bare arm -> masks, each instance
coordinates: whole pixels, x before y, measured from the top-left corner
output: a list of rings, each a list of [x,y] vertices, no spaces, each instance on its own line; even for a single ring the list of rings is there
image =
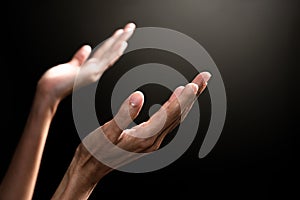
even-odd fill
[[[53,94],[57,89],[58,85],[52,84],[51,86],[47,73],[40,79],[37,87],[32,107],[22,134],[8,169],[2,182],[0,188],[0,199],[31,199],[33,194],[34,189],[37,178],[43,152],[50,124],[54,116],[59,103],[61,99],[56,97],[58,96]],[[78,62],[78,64],[83,63],[89,54],[90,50],[80,49],[74,57],[68,64],[72,62]]]
[[[47,97],[39,93],[37,93],[34,100],[32,108],[30,113],[25,127],[22,136],[16,149],[7,172],[2,182],[0,189],[0,199],[31,199],[35,185],[43,151],[50,124],[55,112],[58,102],[50,102],[51,100]]]
[[[32,197],[38,174],[43,151],[48,133],[50,124],[55,113],[58,105],[61,100],[72,92],[75,78],[79,71],[82,71],[79,84],[83,85],[88,84],[100,78],[104,71],[113,64],[122,54],[127,46],[127,41],[132,34],[135,27],[135,24],[129,24],[123,29],[117,30],[114,35],[107,39],[103,46],[96,51],[92,58],[85,62],[91,51],[90,46],[83,46],[68,63],[62,64],[51,68],[43,75],[39,81],[31,110],[22,135],[19,142],[5,176],[0,185],[0,199],[11,200],[9,199],[28,200]],[[94,68],[96,63],[99,68]]]
[[[116,146],[128,151],[138,153],[149,153],[158,149],[166,135],[174,129],[185,117],[191,108],[197,98],[207,86],[207,82],[210,77],[210,73],[204,72],[196,76],[192,83],[177,88],[166,103],[147,121],[130,129],[125,129],[135,117],[136,118],[143,104],[144,99],[142,93],[138,92],[133,93],[122,105],[117,115],[111,120],[88,135],[77,148],[72,161],[61,182],[52,198],[54,200],[84,199],[88,199],[93,190],[97,184],[106,174],[115,169],[136,159],[140,158],[139,155],[122,154],[117,150]],[[111,146],[99,136],[103,134],[115,145]],[[105,159],[109,166],[99,160],[98,156]]]

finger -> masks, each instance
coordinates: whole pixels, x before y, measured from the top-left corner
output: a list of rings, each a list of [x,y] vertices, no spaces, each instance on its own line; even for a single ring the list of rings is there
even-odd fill
[[[112,55],[113,55],[113,53],[117,52],[117,56],[121,56],[126,48],[128,39],[132,36],[134,31],[136,27],[134,23],[129,23],[124,27],[123,31],[115,40],[112,48],[110,48],[109,54]],[[125,46],[126,46],[125,48],[121,48]]]
[[[199,86],[197,84],[193,83],[188,83],[185,88],[182,92],[180,96],[178,97],[178,101],[180,105],[181,109],[182,110],[183,110],[189,105],[193,102],[197,95],[199,90]]]
[[[126,24],[126,26],[124,28],[125,31],[131,31],[131,30],[136,28],[136,25],[135,24],[131,22],[131,23]]]
[[[194,101],[198,94],[201,90],[198,88],[203,88],[202,86],[205,82],[202,76],[200,74],[193,80],[194,82],[187,84],[184,88],[178,89],[180,91],[180,95],[174,100],[170,102],[166,102],[159,111],[154,114],[146,123],[137,128],[143,129],[142,135],[151,136],[154,134],[160,135],[163,131],[165,129],[175,122],[177,122],[179,117],[181,117],[183,113],[187,113]],[[171,96],[171,100],[175,98],[174,96]]]
[[[181,120],[176,120],[169,126],[167,126],[157,138],[154,143],[146,152],[150,152],[158,149],[160,146],[162,142],[168,133],[170,133],[175,128],[184,120],[197,98],[195,98],[186,108],[182,113],[181,118]],[[197,84],[199,88],[196,95],[197,97],[203,92],[207,85],[207,83],[211,76],[211,74],[207,72],[202,72],[195,77],[192,82],[193,83]]]
[[[158,150],[167,134],[168,134],[174,130],[180,123],[180,118],[177,119],[177,120],[168,127],[165,128],[160,135],[158,135],[153,143],[149,148],[145,150],[146,153],[151,152],[157,150]]]
[[[102,56],[102,54],[113,46],[113,45],[122,34],[123,34],[124,30],[123,29],[120,29],[116,30],[112,36],[105,40],[102,46],[94,53],[93,57],[98,57]]]
[[[182,110],[182,113],[187,112],[187,110],[189,110],[198,96],[203,92],[207,85],[208,80],[210,79],[211,75],[209,72],[202,72],[196,76],[193,80],[191,84],[194,84],[193,87],[197,86],[198,88],[196,94],[197,95],[193,98],[188,95],[182,95],[182,98],[179,98],[179,102]]]
[[[107,39],[106,40],[101,47],[101,48],[106,49],[108,49],[112,47],[113,45],[124,32],[124,30],[122,27],[121,29],[117,29],[113,34],[112,36]]]
[[[83,64],[89,56],[91,52],[91,47],[89,45],[85,45],[81,47],[74,55],[70,62],[70,64],[77,66],[79,66]]]
[[[99,49],[94,53],[93,57],[96,58],[100,58],[105,54],[111,55],[113,53],[117,51],[117,54],[123,53],[126,48],[124,48],[125,44],[124,42],[126,42],[132,35],[135,28],[135,24],[133,23],[129,23],[122,29],[118,29],[111,37],[107,39]],[[112,57],[115,58],[116,56]],[[123,50],[122,52],[122,49],[123,48]]]
[[[137,26],[133,23],[129,23],[124,27],[124,31],[117,40],[120,41],[127,41],[133,34],[136,27]]]
[[[207,85],[207,83],[211,77],[211,74],[208,72],[202,72],[196,76],[193,80],[192,83],[194,83],[198,85],[199,86],[199,90],[197,94],[198,97],[202,92],[203,92]]]
[[[122,56],[128,45],[128,43],[124,41],[122,42],[117,44],[113,51],[110,52],[107,56],[108,63],[107,65],[108,67],[111,66]]]
[[[197,96],[198,96],[202,93],[206,86],[209,79],[210,79],[211,75],[210,73],[206,72],[202,72],[195,77],[192,82],[193,83],[197,84],[199,88],[197,92]],[[182,86],[178,86],[180,87],[177,87],[166,103],[162,106],[166,107],[173,101],[178,98],[181,94],[183,90],[186,87]]]
[[[112,48],[107,53],[107,57],[109,61],[109,66],[113,65],[120,57],[121,56],[122,56],[128,45],[127,40],[132,36],[136,26],[134,23],[129,23],[124,27],[124,31],[123,32],[115,41]]]
[[[126,132],[132,136],[142,138],[148,138],[153,136],[156,137],[168,126],[179,117],[181,116],[181,113],[180,104],[178,100],[182,94],[183,93],[190,89],[191,85],[195,85],[196,88],[198,86],[192,82],[185,87],[181,86],[177,88],[176,88],[174,92],[166,103],[153,115],[152,115],[148,121],[140,124],[132,128],[132,131]],[[197,88],[193,90],[192,91],[194,96],[195,96],[198,88]]]
[[[115,40],[115,41],[119,40],[123,40],[124,41],[130,38],[128,36],[132,35],[133,31],[135,30],[136,26],[134,23],[128,23],[123,29],[119,29],[116,31],[115,32],[111,38]]]
[[[182,121],[184,120],[192,107],[194,103],[202,92],[204,91],[207,86],[208,83],[207,83],[211,76],[212,75],[208,72],[202,72],[196,76],[192,82],[197,84],[199,87],[196,97],[192,103],[183,111],[182,116]]]
[[[114,141],[114,139],[118,138],[122,131],[127,128],[130,123],[137,117],[143,105],[144,101],[144,96],[142,92],[138,91],[137,91],[132,94],[124,101],[115,117],[110,121],[106,123],[103,127],[104,133],[106,129],[107,130],[110,130],[109,138],[113,141]]]
[[[164,111],[164,107],[161,111],[160,109],[160,115],[157,116],[155,120],[153,120],[152,124],[154,125],[150,127],[147,129],[152,129],[147,131],[151,134],[140,134],[139,130],[142,129],[144,129],[144,127],[147,127],[147,123],[150,121],[142,123],[134,127],[129,130],[127,128],[126,133],[126,134],[131,136],[134,137],[143,138],[147,138],[153,136],[163,128],[162,126],[166,120],[166,114]],[[173,100],[177,98],[180,94],[184,88],[183,86],[178,86],[180,87],[177,87],[169,99],[164,105],[166,108],[166,104],[168,104]]]
[[[170,103],[176,99],[180,96],[185,87],[184,86],[180,86],[178,87],[177,87],[168,100],[164,105],[164,106],[168,106],[167,105],[166,103]]]

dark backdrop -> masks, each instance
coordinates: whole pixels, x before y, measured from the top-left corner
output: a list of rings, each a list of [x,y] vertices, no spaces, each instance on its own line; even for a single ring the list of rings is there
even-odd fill
[[[184,155],[166,168],[150,173],[134,174],[115,171],[104,178],[94,190],[91,199],[98,199],[110,197],[118,197],[138,199],[148,197],[171,196],[200,199],[220,197],[234,199],[263,199],[281,196],[286,198],[296,193],[299,181],[296,161],[300,159],[296,151],[296,142],[299,132],[297,125],[299,121],[298,81],[299,65],[299,1],[295,0],[145,0],[112,0],[108,1],[94,0],[79,1],[63,0],[33,1],[11,2],[8,8],[8,14],[2,18],[3,22],[2,67],[2,114],[0,150],[0,176],[3,177],[23,129],[29,112],[37,81],[45,70],[52,66],[67,61],[79,46],[87,43],[94,47],[105,39],[116,29],[131,21],[135,22],[138,27],[150,26],[170,28],[185,33],[199,42],[210,54],[218,66],[226,88],[228,103],[226,123],[220,139],[210,154],[202,159],[198,159],[198,153],[209,118],[209,96],[206,91],[199,99],[200,105],[204,111],[199,132],[196,139]],[[36,188],[34,199],[49,199],[55,190],[68,166],[76,147],[80,142],[72,119],[71,98],[67,97],[61,104],[52,124],[46,145]],[[147,50],[126,54],[116,65],[155,61],[174,66],[189,66],[187,62],[168,52]],[[110,113],[100,113],[104,116],[103,121],[110,118]],[[145,91],[150,96],[152,90],[146,87]],[[104,108],[101,104],[95,103],[99,109]]]

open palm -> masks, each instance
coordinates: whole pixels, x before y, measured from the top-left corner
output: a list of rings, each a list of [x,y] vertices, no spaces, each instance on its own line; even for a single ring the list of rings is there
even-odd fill
[[[96,81],[101,77],[105,70],[114,64],[120,57],[123,53],[127,46],[127,41],[132,35],[135,28],[135,24],[129,22],[123,29],[119,29],[98,48],[95,51],[92,56],[90,56],[91,50],[91,46],[85,45],[78,50],[70,61],[66,63],[55,66],[46,71],[39,81],[38,85],[38,89],[55,100],[60,100],[71,93],[73,88],[75,79],[77,80],[76,82],[77,86],[81,86],[89,84]]]

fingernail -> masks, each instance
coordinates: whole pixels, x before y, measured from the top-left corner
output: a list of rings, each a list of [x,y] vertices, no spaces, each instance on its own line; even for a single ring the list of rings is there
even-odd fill
[[[143,99],[143,93],[139,91],[136,91],[136,92],[132,94],[129,100],[129,104],[133,107],[136,107],[142,103]]]
[[[203,79],[206,83],[207,85],[207,83],[211,77],[211,74],[208,72],[202,72],[201,75]]]

